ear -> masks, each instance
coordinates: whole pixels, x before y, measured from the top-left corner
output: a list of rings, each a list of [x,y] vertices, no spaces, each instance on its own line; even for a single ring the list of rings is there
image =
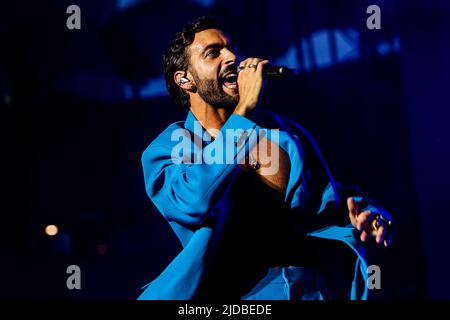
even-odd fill
[[[174,75],[174,80],[179,86],[181,88],[187,91],[192,92],[195,90],[195,85],[192,80],[190,75],[188,74],[184,71],[176,71]],[[187,79],[190,81],[186,81],[182,79]]]

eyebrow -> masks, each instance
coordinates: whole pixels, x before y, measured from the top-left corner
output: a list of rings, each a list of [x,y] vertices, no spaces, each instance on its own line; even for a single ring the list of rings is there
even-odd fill
[[[229,42],[225,47],[222,43],[216,42],[218,43],[212,43],[208,45],[203,49],[202,54],[203,56],[209,49],[214,48],[221,48],[223,47],[232,48],[233,53],[238,51],[237,48],[233,42]]]

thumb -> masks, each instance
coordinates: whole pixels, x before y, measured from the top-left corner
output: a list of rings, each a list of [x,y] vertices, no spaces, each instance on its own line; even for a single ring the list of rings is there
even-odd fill
[[[349,214],[355,217],[358,215],[358,207],[356,202],[354,198],[353,197],[349,197],[347,200],[347,204],[349,212]]]

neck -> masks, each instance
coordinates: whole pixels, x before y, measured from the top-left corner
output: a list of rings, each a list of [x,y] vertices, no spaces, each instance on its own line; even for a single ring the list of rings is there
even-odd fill
[[[224,124],[232,113],[233,112],[224,108],[216,108],[204,102],[201,104],[192,104],[190,110],[206,131],[207,130],[210,135],[214,137],[216,136],[216,131],[221,129]]]

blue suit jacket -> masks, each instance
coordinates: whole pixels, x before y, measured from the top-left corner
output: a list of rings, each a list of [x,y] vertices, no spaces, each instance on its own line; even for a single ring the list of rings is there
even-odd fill
[[[182,243],[183,249],[158,277],[144,287],[139,299],[155,299],[186,300],[194,298],[207,264],[207,252],[215,227],[207,222],[210,216],[226,214],[226,210],[216,205],[228,186],[233,187],[233,175],[239,168],[239,164],[211,164],[191,163],[182,157],[187,155],[174,156],[174,148],[178,148],[182,145],[190,150],[192,158],[205,157],[205,154],[214,154],[213,150],[221,143],[227,144],[236,142],[213,140],[204,130],[198,135],[198,122],[190,111],[185,121],[172,124],[157,137],[143,153],[142,160],[147,194],[171,226]],[[279,128],[279,145],[289,156],[291,167],[288,185],[284,197],[286,203],[293,209],[314,210],[314,214],[320,216],[329,209],[338,208],[341,202],[338,188],[312,137],[305,129],[287,118],[269,112],[259,112],[249,118],[232,114],[220,131],[225,135],[225,129],[239,129],[256,132],[263,127]],[[348,299],[366,299],[368,291],[366,286],[367,268],[359,238],[350,224],[329,224],[308,232],[308,236],[342,242],[354,252],[355,261],[351,289],[348,293]],[[305,167],[305,158],[309,153],[313,154],[328,182],[321,191],[319,207],[313,208],[308,205],[309,189],[304,175],[308,168]],[[236,161],[245,156],[246,150],[255,142],[247,135],[234,155]],[[356,201],[363,202],[362,197],[356,197]]]

